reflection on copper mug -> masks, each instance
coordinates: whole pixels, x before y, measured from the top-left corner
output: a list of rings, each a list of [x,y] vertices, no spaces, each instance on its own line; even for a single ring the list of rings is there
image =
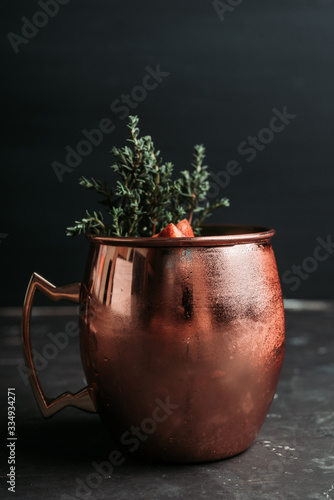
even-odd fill
[[[284,356],[284,313],[281,289],[274,255],[270,241],[276,231],[264,227],[207,225],[203,236],[195,238],[132,238],[90,237],[90,250],[83,282],[57,288],[36,274],[31,277],[24,304],[22,327],[26,363],[35,397],[44,416],[50,416],[66,406],[73,406],[97,413],[120,445],[143,456],[178,462],[195,462],[216,460],[240,453],[250,446],[264,422],[275,392]],[[79,319],[82,362],[88,385],[77,394],[65,393],[55,399],[47,398],[42,392],[33,363],[30,345],[30,314],[34,293],[37,288],[53,300],[63,299],[84,303]]]

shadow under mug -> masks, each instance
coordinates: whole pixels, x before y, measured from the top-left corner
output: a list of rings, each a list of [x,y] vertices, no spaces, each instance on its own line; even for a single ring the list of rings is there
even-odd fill
[[[35,273],[30,281],[24,302],[22,328],[24,352],[32,389],[43,415],[47,418],[68,405],[92,412],[97,412],[120,446],[139,455],[174,462],[196,462],[216,460],[238,454],[250,446],[264,422],[275,392],[283,361],[285,340],[283,298],[271,240],[275,233],[273,229],[249,226],[206,225],[202,236],[194,238],[124,238],[89,236],[90,248],[83,282],[60,287],[56,287]],[[79,317],[81,356],[88,386],[75,394],[67,392],[52,400],[44,395],[35,372],[30,343],[30,316],[35,290],[39,290],[53,301],[64,300],[84,303]]]

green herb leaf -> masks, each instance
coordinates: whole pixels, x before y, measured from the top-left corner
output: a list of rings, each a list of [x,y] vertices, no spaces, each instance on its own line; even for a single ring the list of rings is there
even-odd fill
[[[88,233],[99,235],[144,237],[153,235],[157,233],[172,221],[176,223],[183,218],[187,217],[196,235],[200,235],[200,228],[205,219],[211,215],[213,210],[229,206],[229,200],[224,197],[211,205],[206,199],[210,188],[208,167],[203,164],[205,156],[205,147],[201,145],[194,145],[194,160],[191,164],[191,171],[183,170],[178,179],[173,179],[173,163],[165,162],[160,158],[160,151],[156,151],[151,136],[140,137],[139,120],[138,116],[129,116],[127,128],[131,131],[126,144],[123,148],[112,147],[111,152],[116,161],[110,167],[122,180],[117,180],[115,189],[110,188],[107,182],[81,177],[79,181],[80,186],[94,191],[103,197],[98,203],[105,205],[109,221],[105,222],[101,212],[95,212],[91,216],[87,210],[87,216],[80,221],[75,221],[74,226],[68,227],[65,234],[72,236],[77,234]]]

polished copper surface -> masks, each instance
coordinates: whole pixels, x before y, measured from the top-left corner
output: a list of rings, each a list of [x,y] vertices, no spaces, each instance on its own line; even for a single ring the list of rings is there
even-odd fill
[[[212,234],[198,238],[112,238],[90,237],[90,248],[85,275],[81,288],[81,299],[85,305],[80,319],[82,360],[88,384],[87,391],[106,426],[125,449],[143,455],[176,462],[191,462],[208,461],[235,455],[250,446],[260,429],[273,399],[284,356],[284,313],[281,289],[274,255],[270,241],[275,232],[271,229],[246,226],[210,226],[207,231]],[[29,306],[25,307],[23,331],[27,330]],[[26,339],[27,360],[31,370],[31,353]],[[28,302],[34,294],[27,291]]]
[[[75,394],[67,392],[54,399],[46,397],[42,390],[34,367],[30,341],[30,318],[34,295],[36,290],[40,290],[45,295],[53,301],[66,300],[74,302],[80,302],[80,297],[81,283],[76,283],[60,287],[56,287],[35,272],[31,278],[28,286],[24,302],[22,321],[22,337],[25,360],[27,371],[34,395],[42,413],[46,417],[50,416],[67,406],[73,406],[87,411],[94,412],[96,411],[92,401],[87,387]]]

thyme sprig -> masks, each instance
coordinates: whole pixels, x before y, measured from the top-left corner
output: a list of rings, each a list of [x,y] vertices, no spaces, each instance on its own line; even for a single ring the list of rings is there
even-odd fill
[[[145,237],[154,235],[172,221],[177,222],[186,216],[194,230],[195,235],[200,235],[200,226],[213,210],[225,206],[230,206],[227,197],[210,204],[206,199],[210,188],[208,167],[203,164],[205,156],[205,149],[203,145],[196,145],[191,171],[183,170],[179,179],[173,180],[173,164],[169,162],[164,162],[160,156],[160,151],[155,149],[151,136],[140,136],[138,125],[140,119],[136,116],[129,116],[129,122],[127,126],[130,132],[126,146],[119,148],[113,147],[111,152],[116,161],[110,166],[114,172],[119,175],[121,180],[117,180],[115,189],[111,189],[107,183],[83,177],[79,178],[79,184],[83,187],[93,190],[102,197],[99,202],[105,206],[110,222],[106,223],[101,212],[94,212],[93,216],[86,212],[87,216],[80,221],[75,221],[74,226],[67,228],[67,235],[71,236],[83,233],[91,233],[96,235]]]

